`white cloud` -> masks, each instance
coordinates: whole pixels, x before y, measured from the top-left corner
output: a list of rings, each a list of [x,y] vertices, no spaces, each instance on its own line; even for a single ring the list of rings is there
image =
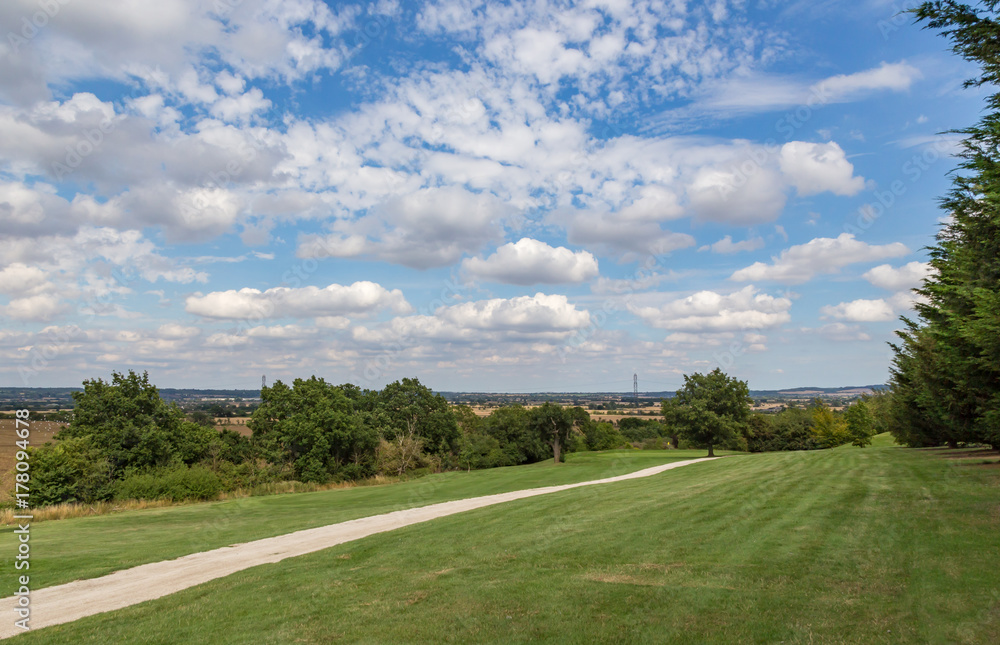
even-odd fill
[[[69,307],[56,296],[51,294],[40,294],[14,299],[0,309],[4,315],[17,320],[26,321],[49,321],[58,315],[67,312]]]
[[[873,261],[891,257],[898,257],[910,253],[909,249],[900,242],[883,245],[871,245],[855,239],[853,234],[843,233],[836,238],[816,238],[805,244],[793,246],[781,252],[779,256],[772,257],[772,264],[757,262],[732,274],[731,280],[748,282],[752,281],[769,280],[789,284],[800,284],[808,281],[818,274],[835,273],[841,268],[850,264]]]
[[[782,148],[780,155],[780,166],[782,171],[791,181],[800,195],[806,196],[828,191],[838,195],[853,195],[864,188],[865,182],[863,177],[853,175],[853,165],[847,160],[844,152],[836,142],[823,144],[794,141],[786,143]]]
[[[871,336],[867,333],[863,331],[859,325],[849,325],[839,322],[824,325],[815,331],[825,338],[838,342],[846,342],[867,341],[871,340]]]
[[[892,63],[883,62],[879,67],[851,74],[833,76],[813,85],[810,89],[810,94],[816,96],[821,102],[830,103],[854,100],[868,93],[887,90],[899,92],[908,90],[914,81],[922,77],[920,70],[904,62]]]
[[[726,295],[711,291],[701,291],[685,298],[672,301],[658,307],[628,305],[629,310],[648,324],[656,328],[679,332],[699,333],[704,332],[729,332],[752,329],[764,329],[778,326],[790,320],[791,301],[787,298],[760,293],[752,284],[740,290]]]
[[[553,221],[565,223],[568,241],[574,244],[584,245],[604,250],[611,253],[623,253],[627,259],[639,254],[657,256],[695,245],[695,239],[688,234],[672,232],[663,228],[656,222],[632,222],[623,220],[614,213],[598,212],[577,212],[572,214],[561,213],[551,217]]]
[[[48,274],[37,267],[28,265],[21,262],[15,262],[0,270],[0,293],[17,296],[26,295],[36,295],[49,286]]]
[[[597,259],[587,251],[574,252],[564,247],[554,248],[543,242],[529,238],[523,238],[515,243],[509,243],[498,248],[496,252],[485,259],[477,258],[466,258],[461,264],[463,272],[472,279],[520,285],[544,284],[573,284],[587,281],[597,276],[599,272]]]
[[[348,286],[332,284],[322,289],[312,286],[298,288],[276,287],[265,291],[249,288],[191,295],[186,299],[185,310],[190,313],[210,318],[234,319],[291,318],[325,317],[351,314],[366,315],[386,308],[400,314],[413,310],[399,289],[390,291],[378,284],[360,280]]]
[[[306,236],[301,239],[297,253],[301,257],[367,257],[421,269],[452,264],[464,254],[477,252],[482,246],[500,235],[502,221],[511,214],[511,210],[490,193],[478,194],[456,188],[426,188],[407,196],[394,199],[376,208],[374,213],[355,220],[340,220],[333,225],[335,233],[326,237]]]
[[[821,308],[821,312],[825,318],[830,318],[855,322],[876,322],[892,320],[895,316],[892,306],[883,299],[860,299],[849,302],[843,302],[834,306],[828,305]]]
[[[773,221],[780,215],[786,203],[785,182],[779,174],[768,166],[753,166],[749,175],[734,165],[727,167],[715,167],[707,166],[698,171],[687,189],[690,204],[695,214],[701,219],[714,222],[724,222],[732,225],[746,226]]]
[[[201,331],[198,327],[184,326],[177,323],[165,323],[158,328],[157,335],[163,339],[174,340],[192,338],[200,335]]]
[[[579,310],[563,295],[551,295],[537,293],[533,296],[521,296],[508,299],[501,298],[464,303],[439,308],[433,315],[420,315],[396,318],[377,328],[353,327],[352,338],[361,343],[377,344],[425,339],[462,343],[493,343],[503,341],[558,340],[590,324],[591,318],[587,311]]]
[[[849,74],[836,75],[808,85],[790,78],[757,73],[735,76],[720,85],[705,98],[697,102],[692,108],[693,113],[704,116],[706,112],[715,114],[759,112],[781,109],[800,105],[814,107],[830,104],[861,100],[875,93],[887,91],[899,92],[906,91],[922,76],[918,69],[904,62],[883,63],[878,67]]]
[[[710,245],[704,245],[697,250],[702,251],[709,251],[719,254],[729,254],[757,250],[764,247],[764,240],[760,237],[753,237],[743,241],[737,242],[733,242],[731,235],[726,235],[720,240]]]
[[[924,280],[936,272],[930,264],[914,261],[897,268],[887,264],[877,266],[864,273],[862,277],[875,286],[891,291],[905,291],[922,286]]]
[[[571,330],[586,326],[591,320],[588,312],[579,310],[563,295],[548,295],[538,292],[533,296],[522,296],[509,299],[495,299],[458,304],[443,309],[436,312],[438,318],[451,322],[460,327],[494,331],[541,332]]]
[[[152,85],[158,83],[193,99],[204,100],[210,95],[193,71],[210,56],[250,78],[278,78],[291,81],[322,69],[337,69],[346,57],[346,46],[338,36],[358,14],[355,7],[342,7],[335,12],[317,0],[276,3],[258,0],[228,3],[202,2],[198,0],[161,0],[152,5],[111,0],[91,0],[87,3],[59,2],[52,5],[57,11],[35,38],[8,53],[2,67],[11,66],[8,74],[19,82],[5,88],[7,97],[22,102],[46,95],[46,84],[57,84],[74,77],[104,78],[125,81],[138,76]],[[0,23],[21,26],[21,19],[39,13],[40,5],[33,0],[9,0],[0,5]]]

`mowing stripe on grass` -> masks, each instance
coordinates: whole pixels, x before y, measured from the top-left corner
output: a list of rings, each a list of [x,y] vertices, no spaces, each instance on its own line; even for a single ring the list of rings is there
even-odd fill
[[[716,457],[673,462],[618,476],[583,482],[529,489],[446,502],[357,519],[189,555],[177,559],[146,564],[98,578],[76,581],[31,592],[31,626],[35,629],[72,621],[87,616],[114,610],[151,600],[255,566],[273,563],[379,533],[453,514],[515,500],[581,487],[646,477],[689,464],[717,459]],[[17,596],[0,599],[0,614],[14,615]],[[10,621],[0,624],[0,639],[24,632]]]

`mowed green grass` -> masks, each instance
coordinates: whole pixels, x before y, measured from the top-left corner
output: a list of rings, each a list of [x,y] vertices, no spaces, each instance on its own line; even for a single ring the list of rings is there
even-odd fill
[[[569,454],[566,463],[556,465],[551,461],[525,466],[466,472],[447,472],[396,484],[238,499],[38,523],[31,526],[31,587],[37,589],[83,578],[91,578],[138,565],[299,530],[432,503],[550,485],[572,483],[614,476],[673,461],[702,457],[705,451],[625,451]],[[17,547],[14,525],[0,530],[0,568],[13,574],[0,577],[0,596],[10,596],[17,589],[14,563]]]
[[[1000,468],[956,463],[932,452],[886,447],[884,438],[873,448],[740,456],[683,467],[650,478],[561,492],[446,517],[275,564],[258,567],[148,603],[17,637],[23,643],[519,643],[996,643],[1000,619]]]

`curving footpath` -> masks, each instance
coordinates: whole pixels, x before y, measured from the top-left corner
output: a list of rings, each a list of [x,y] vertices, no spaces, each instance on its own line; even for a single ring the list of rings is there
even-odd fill
[[[76,620],[87,616],[119,609],[174,593],[248,568],[310,553],[375,534],[486,506],[581,487],[647,477],[678,467],[719,458],[714,457],[679,461],[644,469],[629,474],[577,483],[536,488],[439,503],[352,520],[188,555],[171,560],[142,565],[97,578],[77,581],[31,591],[31,630]],[[16,596],[0,599],[0,616],[6,617],[0,624],[0,638],[7,638],[25,631],[14,625]]]

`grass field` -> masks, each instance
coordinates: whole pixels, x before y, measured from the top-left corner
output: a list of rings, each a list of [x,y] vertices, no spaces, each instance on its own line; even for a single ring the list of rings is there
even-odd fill
[[[704,456],[704,451],[669,451],[617,451],[569,454],[566,463],[556,466],[550,461],[526,466],[466,472],[448,472],[390,485],[244,498],[38,523],[31,527],[32,554],[39,554],[31,563],[32,586],[36,589],[81,578],[91,578],[120,569],[192,553],[370,515],[446,501],[548,485],[571,483],[613,476],[664,463]],[[0,571],[12,571],[16,547],[15,526],[0,528]],[[16,589],[14,576],[0,576],[0,595],[8,596]]]
[[[976,460],[942,458],[943,452],[888,447],[883,438],[875,448],[739,456],[690,466],[645,479],[567,491],[439,519],[279,563],[255,568],[152,602],[17,637],[23,643],[281,643],[554,642],[581,643],[995,643],[1000,626],[1000,469]],[[48,523],[47,541],[31,539],[40,562],[74,543],[86,554],[154,550],[155,545],[133,546],[125,515]],[[528,477],[536,485],[544,467],[467,474],[453,473],[434,489],[439,494],[454,482],[477,475],[499,478],[478,481],[476,495],[508,478]],[[170,545],[183,540],[184,519],[167,517],[196,507],[145,513],[162,518],[162,526],[146,525],[145,540],[170,532]],[[336,495],[374,490],[303,494],[298,512],[323,514]],[[625,462],[631,456],[579,455],[581,467],[598,468],[600,458]],[[230,519],[244,540],[254,537],[238,513]],[[12,542],[4,535],[3,553],[11,553]],[[90,523],[105,525],[105,532],[93,532]],[[114,535],[118,545],[98,546]]]

